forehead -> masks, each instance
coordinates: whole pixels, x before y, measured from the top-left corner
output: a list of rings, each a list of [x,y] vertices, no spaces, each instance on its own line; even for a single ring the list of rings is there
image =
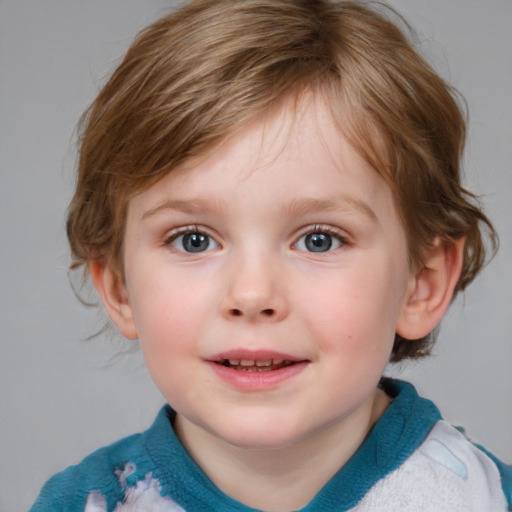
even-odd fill
[[[250,195],[255,188],[263,195],[272,194],[278,204],[308,200],[310,205],[341,198],[362,210],[366,209],[369,216],[374,215],[374,206],[388,211],[392,203],[391,192],[385,182],[367,161],[348,143],[325,101],[319,96],[310,95],[298,101],[290,100],[283,102],[279,107],[255,117],[214,151],[198,159],[190,160],[184,165],[172,171],[149,189],[132,199],[129,209],[145,210],[144,215],[168,201],[200,200],[219,207],[226,203],[229,194],[236,192],[238,198]]]

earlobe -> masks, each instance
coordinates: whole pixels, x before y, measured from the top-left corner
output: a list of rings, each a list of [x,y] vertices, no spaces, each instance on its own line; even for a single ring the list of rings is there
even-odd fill
[[[105,261],[105,260],[101,259],[92,261],[89,266],[91,278],[96,289],[108,314],[119,330],[127,339],[136,339],[138,335],[133,316],[133,311],[128,296],[125,284],[117,272]]]
[[[462,270],[464,246],[464,239],[460,239],[450,243],[445,243],[439,239],[435,239],[423,261],[423,266],[410,277],[410,288],[397,327],[397,334],[406,339],[419,339],[431,333],[438,325],[449,307],[456,286]]]

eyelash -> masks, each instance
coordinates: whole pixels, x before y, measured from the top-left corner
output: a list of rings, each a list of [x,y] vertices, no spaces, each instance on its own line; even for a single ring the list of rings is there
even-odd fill
[[[172,243],[175,239],[182,235],[190,233],[198,233],[207,234],[196,225],[187,225],[189,226],[184,226],[176,229],[171,232],[163,241],[163,245],[168,245]]]
[[[305,237],[311,234],[325,234],[335,239],[339,242],[340,246],[333,249],[329,248],[325,251],[305,251],[303,252],[318,253],[329,253],[337,249],[348,246],[350,244],[346,236],[343,236],[340,230],[328,225],[317,224],[313,226],[309,226],[301,231],[295,242],[293,243],[292,248],[296,248],[300,241]],[[196,234],[205,236],[218,245],[217,240],[204,229],[197,225],[190,225],[179,228],[164,239],[163,244],[165,246],[170,246],[181,236],[189,234]],[[186,253],[194,253],[191,251],[183,251],[176,248],[176,250]],[[197,251],[200,252],[208,252],[206,251]]]
[[[174,231],[168,236],[163,240],[163,246],[170,246],[181,236],[189,234],[195,234],[202,235],[207,237],[211,240],[218,244],[217,240],[212,236],[204,229],[199,226],[195,225],[189,225],[178,228]],[[188,251],[180,251],[185,253]]]
[[[338,229],[328,225],[316,224],[318,225],[310,226],[302,230],[293,246],[296,247],[300,240],[306,236],[310,234],[323,234],[328,235],[338,240],[341,247],[323,252],[319,251],[317,252],[325,254],[340,248],[350,246],[350,243],[346,235],[344,235],[342,231]]]

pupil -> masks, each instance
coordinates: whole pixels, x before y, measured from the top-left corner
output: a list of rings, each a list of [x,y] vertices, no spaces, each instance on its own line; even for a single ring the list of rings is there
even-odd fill
[[[331,248],[332,244],[332,240],[331,236],[323,233],[311,233],[306,236],[305,243],[308,250],[312,252],[326,252]]]
[[[207,236],[200,233],[190,233],[183,236],[183,246],[187,252],[199,252],[203,251],[207,249],[209,244]]]

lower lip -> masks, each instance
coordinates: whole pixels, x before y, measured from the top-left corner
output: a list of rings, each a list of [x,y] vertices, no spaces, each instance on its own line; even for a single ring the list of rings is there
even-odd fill
[[[277,387],[284,382],[296,376],[304,370],[308,366],[308,361],[303,361],[276,370],[266,371],[250,371],[236,370],[213,362],[209,362],[212,369],[221,379],[232,387],[245,391],[259,391],[270,390]]]

